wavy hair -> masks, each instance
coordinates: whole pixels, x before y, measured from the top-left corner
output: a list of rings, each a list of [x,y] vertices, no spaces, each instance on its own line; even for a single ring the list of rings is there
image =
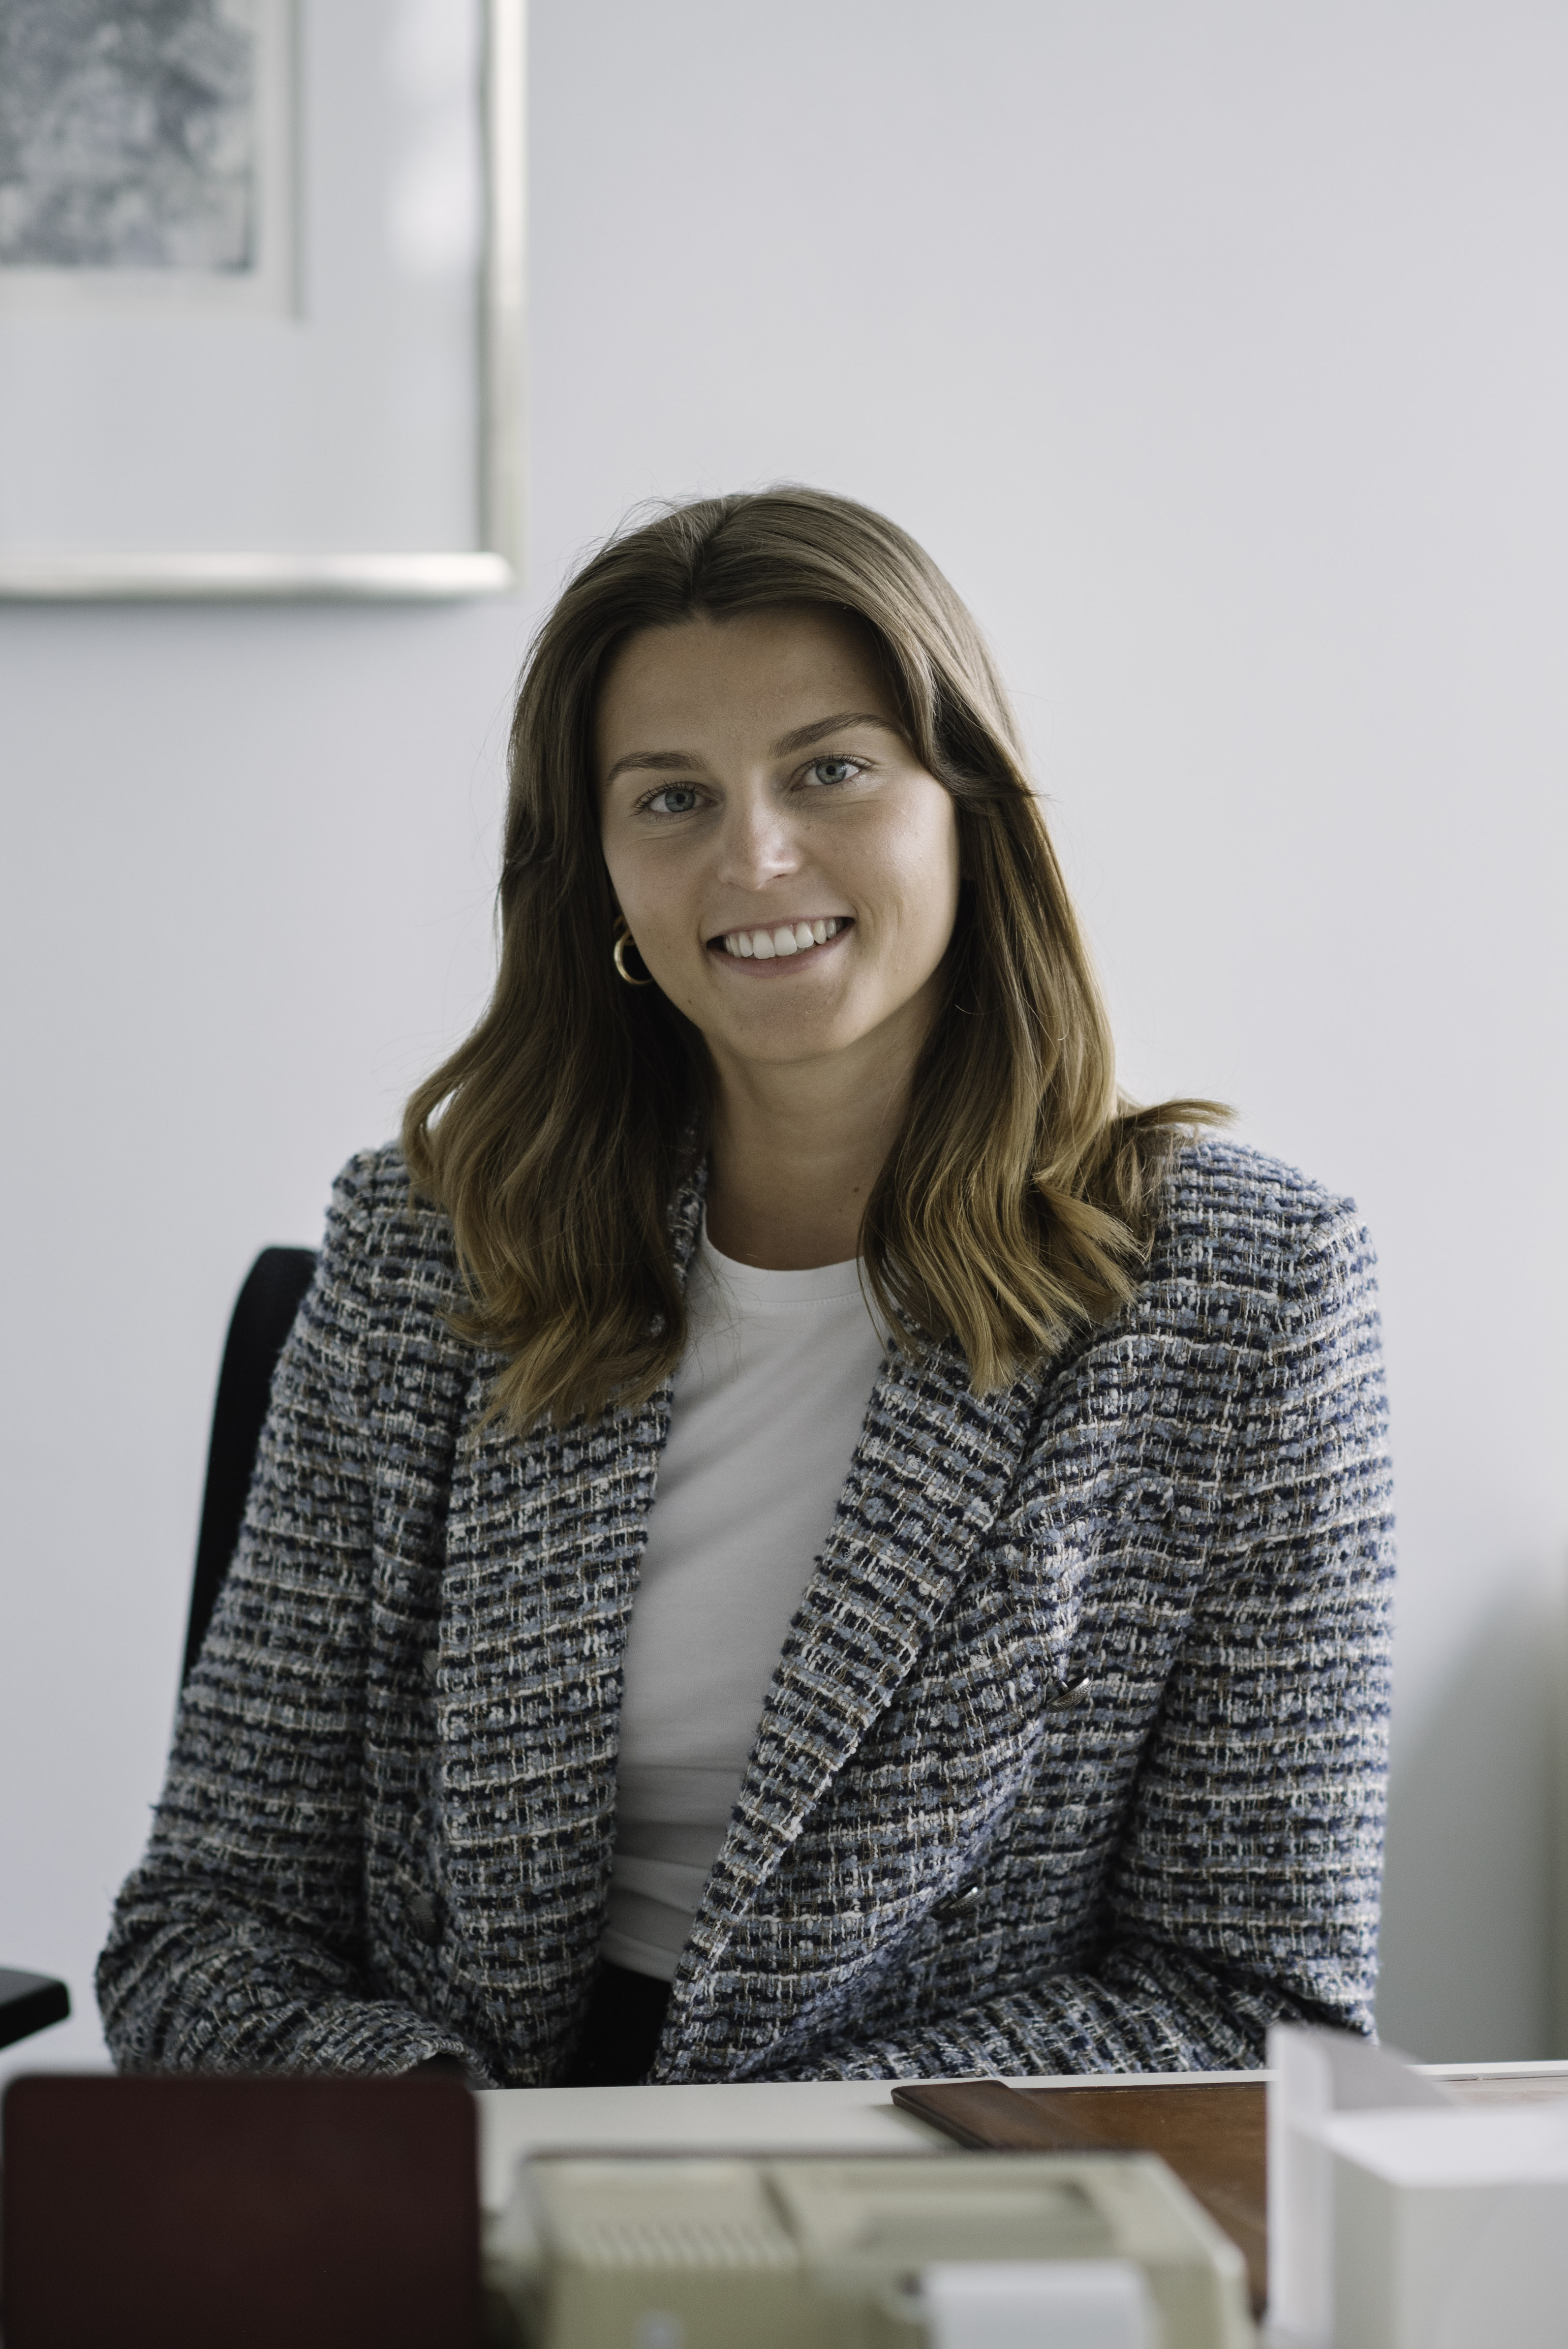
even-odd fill
[[[1195,1099],[1140,1109],[1119,1092],[1107,1013],[1024,761],[1017,725],[976,623],[914,540],[873,511],[820,492],[786,487],[681,504],[614,536],[581,567],[539,629],[524,666],[511,731],[498,973],[491,999],[470,1036],[411,1096],[402,1134],[413,1186],[449,1214],[470,1302],[458,1328],[503,1357],[489,1407],[516,1430],[645,1401],[676,1365],[686,1340],[686,1310],[668,1233],[672,1195],[707,1148],[710,1073],[699,1033],[655,988],[626,988],[611,968],[615,905],[602,853],[593,755],[596,699],[613,654],[634,631],[788,605],[814,605],[855,616],[874,640],[913,750],[955,802],[963,877],[943,1000],[916,1064],[906,1112],[863,1212],[860,1249],[869,1290],[901,1346],[958,1340],[976,1392],[1003,1387],[1131,1296],[1151,1240],[1163,1163],[1183,1133],[1227,1113]]]

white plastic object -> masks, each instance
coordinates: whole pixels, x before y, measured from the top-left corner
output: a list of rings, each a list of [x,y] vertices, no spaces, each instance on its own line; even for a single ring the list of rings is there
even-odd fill
[[[1348,2033],[1315,2028],[1274,2026],[1268,2035],[1268,2061],[1273,2075],[1267,2099],[1269,2317],[1271,2335],[1295,2349],[1329,2349],[1335,2333],[1334,2158],[1324,2133],[1337,2114],[1418,2107],[1452,2109],[1446,2092],[1396,2053]]]
[[[1325,2126],[1325,2139],[1333,2159],[1334,2274],[1333,2337],[1337,2349],[1560,2349],[1568,2335],[1568,2119],[1546,2107],[1490,2107],[1442,2111],[1368,2111],[1336,2115]]]
[[[1159,2349],[1158,2319],[1141,2271],[1130,2261],[1089,2261],[981,2262],[936,2265],[921,2271],[921,2298],[930,2349]]]

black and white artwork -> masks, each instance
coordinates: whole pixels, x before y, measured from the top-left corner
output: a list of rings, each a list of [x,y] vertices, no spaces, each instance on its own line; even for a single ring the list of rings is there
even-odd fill
[[[292,0],[0,0],[0,307],[73,308],[176,304],[221,308],[288,310],[291,227]]]
[[[0,608],[10,599],[319,595],[409,598],[505,592],[515,580],[520,482],[525,0],[0,0]]]
[[[235,272],[253,269],[258,258],[257,56],[253,11],[245,0],[0,0],[0,264],[11,268]]]

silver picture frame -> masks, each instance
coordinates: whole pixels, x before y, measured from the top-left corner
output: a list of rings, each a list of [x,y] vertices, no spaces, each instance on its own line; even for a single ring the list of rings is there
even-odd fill
[[[502,595],[521,588],[524,515],[526,0],[475,0],[479,42],[477,148],[482,200],[473,297],[466,314],[477,323],[477,347],[460,355],[471,376],[475,412],[462,445],[474,458],[463,503],[477,520],[465,543],[364,550],[235,544],[170,548],[41,544],[36,528],[21,544],[6,530],[6,502],[0,497],[0,602],[211,601],[329,601],[410,603]],[[170,346],[171,367],[203,327],[201,316],[182,318]],[[252,8],[273,8],[297,31],[306,0],[249,0]],[[314,96],[299,86],[297,42],[291,49],[291,104],[310,106]],[[0,332],[11,316],[0,285]],[[214,0],[218,7],[245,8],[248,0]],[[310,332],[308,315],[294,319],[295,333]],[[307,183],[296,200],[308,206],[313,193]],[[297,195],[303,181],[296,165],[292,179]],[[303,243],[295,222],[294,259]]]

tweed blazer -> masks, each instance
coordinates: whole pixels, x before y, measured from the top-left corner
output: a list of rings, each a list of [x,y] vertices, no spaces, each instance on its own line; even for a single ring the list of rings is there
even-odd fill
[[[1038,1374],[977,1399],[956,1348],[890,1359],[875,1387],[837,1514],[784,1645],[730,1825],[681,1959],[651,2076],[664,2081],[1245,2066],[1281,2016],[1370,2030],[1386,1767],[1391,1519],[1373,1257],[1352,1208],[1239,1146],[1207,1141],[1174,1162],[1151,1261],[1136,1298]],[[183,1704],[148,1855],[121,1892],[98,1981],[111,2049],[129,2067],[397,2069],[446,2051],[494,2084],[547,2084],[568,2066],[595,1969],[614,1840],[621,1665],[671,1399],[517,1438],[482,1415],[496,1361],[450,1330],[459,1283],[447,1219],[414,1199],[396,1150],[357,1157],[338,1182],[318,1270],[280,1365],[242,1539]],[[701,1216],[697,1182],[674,1206],[673,1252],[684,1269]]]

